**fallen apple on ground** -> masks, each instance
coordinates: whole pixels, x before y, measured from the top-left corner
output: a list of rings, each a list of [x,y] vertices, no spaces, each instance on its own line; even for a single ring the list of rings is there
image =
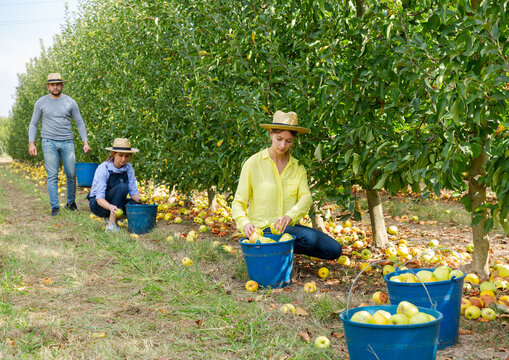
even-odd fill
[[[288,304],[284,304],[281,308],[281,311],[284,313],[292,313],[294,315],[296,314],[296,310],[293,304],[287,303]]]
[[[394,225],[390,226],[389,226],[387,230],[388,234],[393,235],[397,235],[398,233],[398,228]]]
[[[361,257],[365,260],[369,260],[372,256],[372,254],[370,250],[368,249],[363,249],[361,252]]]
[[[325,336],[319,336],[315,339],[314,343],[317,348],[322,348],[326,349],[330,347],[330,340]]]
[[[184,266],[188,267],[193,265],[193,261],[189,258],[187,257],[183,257],[181,261]]]
[[[481,311],[481,317],[484,319],[488,320],[492,320],[496,319],[497,315],[495,311],[493,309],[489,308],[483,308]]]
[[[328,277],[330,272],[328,268],[324,267],[323,267],[318,270],[318,275],[319,277],[324,279]]]
[[[257,282],[253,280],[250,280],[246,282],[245,286],[246,290],[251,292],[255,292],[257,291],[259,287]]]
[[[304,285],[304,291],[307,293],[312,293],[316,292],[317,289],[315,284],[313,282],[309,282]]]
[[[386,303],[387,303],[388,297],[386,294],[380,291],[376,291],[372,296],[372,300],[378,305],[382,305]]]
[[[470,319],[468,320],[474,319],[478,319],[481,315],[481,311],[477,306],[471,305],[465,309],[465,315],[464,313],[465,318]]]

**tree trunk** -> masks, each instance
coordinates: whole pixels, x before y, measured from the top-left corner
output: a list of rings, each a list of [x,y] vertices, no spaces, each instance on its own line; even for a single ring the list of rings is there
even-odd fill
[[[321,231],[324,232],[326,231],[325,227],[324,222],[319,209],[316,203],[314,203],[313,206],[313,210],[314,216],[311,218],[312,222],[312,227]]]
[[[383,210],[378,190],[366,189],[366,193],[371,224],[372,231],[373,237],[373,242],[377,248],[385,248],[388,244],[388,240],[384,217]]]
[[[208,209],[214,211],[216,211],[218,208],[217,200],[215,194],[216,196],[216,192],[214,187],[212,187],[208,189],[207,188],[208,205]]]
[[[473,259],[472,263],[466,266],[467,271],[476,273],[479,277],[484,279],[489,277],[489,250],[490,246],[488,233],[485,232],[484,227],[486,219],[486,211],[484,211],[482,220],[476,225],[472,225],[472,233],[474,246]],[[485,203],[486,199],[486,185],[483,183],[479,183],[478,179],[486,174],[486,167],[488,155],[485,151],[485,140],[482,145],[480,156],[473,159],[472,158],[468,176],[468,196],[470,200],[472,208],[472,220],[477,208]]]

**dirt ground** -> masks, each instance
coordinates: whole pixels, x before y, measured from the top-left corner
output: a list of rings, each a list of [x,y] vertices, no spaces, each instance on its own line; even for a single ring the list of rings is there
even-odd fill
[[[509,343],[508,328],[507,324],[489,325],[485,323],[468,322],[462,319],[458,344],[447,349],[439,351],[437,358],[441,360],[482,359],[509,359]],[[387,226],[395,224],[406,234],[409,241],[418,244],[423,244],[428,242],[430,238],[440,239],[440,243],[445,246],[462,247],[471,242],[471,232],[469,227],[455,223],[420,224],[416,223],[401,223],[396,217],[386,216]],[[7,201],[16,204],[18,208],[23,204],[34,203],[38,205],[23,207],[23,217],[33,223],[43,224],[50,211],[49,203],[44,205],[36,196],[20,195],[15,186],[9,183],[0,185],[4,188]],[[351,282],[355,275],[355,271],[345,271],[338,265],[328,261],[328,264],[337,272],[340,278],[339,283],[346,285],[338,287],[338,280],[332,281],[322,290],[329,296],[346,299],[350,288]],[[296,286],[316,277],[316,269],[325,264],[311,261],[304,257],[295,256],[294,271],[292,282]],[[509,254],[508,242],[509,237],[502,234],[494,234],[491,238],[494,258],[502,258]],[[383,280],[380,275],[377,279],[371,278],[360,281],[355,289],[357,297],[368,296],[374,291],[373,287],[384,286]],[[170,232],[185,233],[191,228],[196,228],[195,224],[180,225],[161,222],[156,227],[166,229]],[[88,203],[84,189],[79,188],[77,192],[77,203],[80,212],[88,212]],[[236,231],[230,223],[228,235],[221,240],[230,241],[233,246],[240,249],[236,238],[231,235]],[[366,216],[364,221],[353,225],[366,229],[370,228]],[[0,158],[0,166],[4,168],[9,159]],[[34,184],[40,191],[45,192],[46,188]],[[142,319],[145,314],[138,314]],[[291,291],[292,286],[287,290]]]

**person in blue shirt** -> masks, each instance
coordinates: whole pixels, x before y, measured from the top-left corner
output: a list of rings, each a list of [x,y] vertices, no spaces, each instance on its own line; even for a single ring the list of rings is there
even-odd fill
[[[106,161],[100,164],[95,173],[90,192],[88,196],[90,209],[96,216],[100,217],[109,218],[108,223],[105,229],[106,232],[115,232],[120,230],[117,224],[117,212],[121,209],[125,214],[125,205],[129,203],[142,203],[141,198],[138,188],[134,170],[130,162],[132,158],[132,154],[140,151],[136,148],[132,148],[129,140],[124,138],[116,138],[113,143],[113,146],[105,149],[111,152]],[[127,198],[128,193],[131,199]]]

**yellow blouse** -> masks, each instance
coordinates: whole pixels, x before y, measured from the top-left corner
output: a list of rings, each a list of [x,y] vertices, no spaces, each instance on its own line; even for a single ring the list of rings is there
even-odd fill
[[[264,229],[274,223],[277,218],[288,214],[292,219],[290,225],[296,224],[308,211],[312,203],[312,199],[308,184],[306,171],[303,166],[298,164],[298,160],[291,156],[287,165],[280,175],[276,165],[269,155],[267,148],[250,157],[243,165],[238,186],[232,205],[232,215],[239,230],[243,233],[246,224],[251,223],[260,229]]]

